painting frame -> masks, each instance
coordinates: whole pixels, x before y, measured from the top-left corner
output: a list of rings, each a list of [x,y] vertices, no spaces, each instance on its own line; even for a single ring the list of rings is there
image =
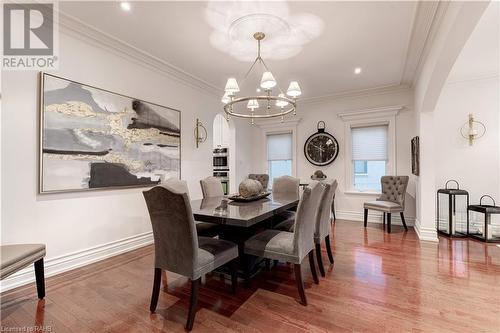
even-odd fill
[[[44,135],[45,113],[44,107],[45,105],[45,78],[49,77],[65,81],[79,85],[124,98],[145,103],[157,107],[167,109],[176,113],[178,117],[178,128],[179,132],[178,139],[178,171],[179,179],[182,179],[182,114],[181,110],[133,97],[106,89],[101,88],[64,77],[40,71],[38,74],[38,97],[37,95],[38,123],[37,147],[38,157],[37,161],[38,181],[37,192],[41,195],[49,194],[66,193],[96,192],[110,190],[132,189],[137,188],[148,188],[156,186],[156,184],[147,184],[121,185],[90,188],[83,188],[48,190],[44,188]]]
[[[420,162],[419,155],[419,136],[415,136],[415,137],[411,139],[411,160],[412,174],[419,176],[420,167],[419,166]]]

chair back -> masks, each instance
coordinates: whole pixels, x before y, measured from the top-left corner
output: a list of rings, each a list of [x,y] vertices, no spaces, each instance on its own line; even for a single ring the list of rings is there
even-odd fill
[[[249,173],[248,178],[251,179],[259,181],[262,185],[264,190],[266,190],[268,189],[269,179],[269,175],[267,174],[250,174]]]
[[[338,184],[336,180],[327,179],[322,182],[325,186],[325,191],[324,198],[320,206],[319,218],[317,220],[315,232],[314,236],[316,240],[320,240],[326,237],[330,233],[331,227],[330,219],[331,217],[331,210],[332,204],[336,189]]]
[[[273,179],[273,186],[272,190],[273,194],[292,194],[296,195],[297,199],[299,196],[299,191],[300,179],[294,177],[288,176],[282,176]]]
[[[388,201],[397,203],[404,208],[405,202],[405,196],[407,187],[409,180],[409,176],[381,176],[382,195],[378,200],[384,201]]]
[[[197,234],[189,199],[187,193],[179,193],[163,186],[157,186],[143,193],[149,213],[152,225],[154,239],[155,253],[155,267],[160,268],[186,276],[191,277],[198,263],[198,241]]]
[[[215,197],[224,196],[224,193],[221,181],[218,178],[211,176],[204,179],[200,180],[201,189],[202,189],[203,198]]]
[[[320,206],[325,192],[325,186],[317,181],[311,181],[304,191],[298,205],[295,219],[293,247],[294,245],[294,252],[298,255],[301,260],[312,250],[314,245],[313,238]]]
[[[162,186],[174,192],[182,193],[186,193],[189,198],[189,192],[188,188],[187,183],[185,180],[181,180],[176,178],[170,178],[166,180],[159,186]]]

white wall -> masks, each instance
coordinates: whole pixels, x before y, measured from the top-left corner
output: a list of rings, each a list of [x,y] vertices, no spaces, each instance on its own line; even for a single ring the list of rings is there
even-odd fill
[[[38,123],[37,94],[38,90],[37,73],[29,71],[2,71],[1,168],[2,183],[1,244],[16,243],[43,243],[47,245],[46,270],[49,274],[69,268],[62,263],[62,257],[79,258],[78,265],[84,263],[86,259],[79,257],[84,250],[99,248],[104,256],[108,245],[117,248],[114,242],[124,239],[132,240],[129,244],[138,246],[151,241],[149,233],[151,229],[149,218],[142,194],[144,188],[65,194],[37,195],[38,172],[37,167],[38,155],[37,151]],[[60,37],[60,68],[55,74],[123,94],[181,110],[182,142],[181,174],[183,179],[187,180],[192,198],[201,198],[199,179],[212,174],[212,130],[206,141],[196,150],[193,132],[197,116],[209,130],[215,115],[222,108],[218,98],[179,82],[119,55],[107,51],[101,46],[92,45],[81,39],[62,33]],[[26,281],[12,279],[2,280],[2,287],[8,288]],[[244,154],[238,164],[246,165]],[[32,274],[25,274],[26,279],[32,279]],[[95,254],[92,260],[101,257]],[[134,243],[136,236],[140,240]],[[125,245],[121,250],[129,249]]]
[[[436,188],[443,188],[447,179],[455,179],[459,182],[462,188],[469,191],[471,203],[478,203],[481,195],[490,194],[500,205],[500,132],[499,77],[495,77],[447,83],[444,87],[435,109],[434,113],[436,139],[435,143],[438,153],[435,160],[436,170]],[[473,113],[475,118],[485,124],[487,128],[486,136],[476,141],[473,146],[469,146],[468,141],[461,136],[459,130],[463,124],[467,122],[469,113]]]
[[[437,242],[438,241],[435,223],[436,202],[435,198],[436,188],[436,168],[435,164],[436,156],[441,152],[436,149],[434,111],[442,89],[452,68],[460,53],[488,5],[489,1],[463,2],[440,2],[438,9],[437,20],[431,29],[428,48],[420,65],[414,85],[416,124],[420,141],[420,175],[417,179],[416,186],[417,200],[415,229],[420,239]]]
[[[320,169],[329,177],[336,178],[340,184],[336,196],[336,204],[337,218],[343,218],[353,220],[362,220],[363,214],[363,202],[373,200],[378,196],[362,194],[346,194],[345,178],[344,141],[344,122],[338,117],[339,113],[391,106],[402,105],[406,106],[396,118],[396,157],[397,161],[396,170],[397,175],[411,175],[411,150],[410,141],[417,131],[414,124],[413,101],[413,96],[410,89],[397,88],[376,94],[345,97],[341,97],[329,99],[319,102],[299,103],[297,116],[300,120],[297,130],[297,169],[296,176],[305,181],[309,180],[314,171]],[[314,166],[308,162],[303,153],[303,147],[306,140],[309,136],[317,131],[317,123],[320,119],[326,122],[326,130],[336,138],[340,146],[340,151],[336,160],[331,164],[325,167]],[[255,145],[254,153],[254,169],[258,172],[266,172],[265,158],[262,152],[265,148],[262,134],[257,126],[252,141]],[[412,223],[415,216],[415,189],[413,177],[410,177],[405,212],[408,222]],[[373,212],[374,219],[378,220],[379,213]]]

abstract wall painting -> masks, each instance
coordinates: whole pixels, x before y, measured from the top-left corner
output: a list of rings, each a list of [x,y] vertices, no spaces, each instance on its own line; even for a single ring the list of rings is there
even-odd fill
[[[412,137],[411,144],[412,172],[414,175],[419,176],[419,137],[417,136],[413,138]]]
[[[180,164],[181,140],[180,111],[83,84],[48,74],[41,73],[40,107],[40,182],[39,193],[62,192],[127,187],[151,186],[162,183],[167,178],[180,178]]]

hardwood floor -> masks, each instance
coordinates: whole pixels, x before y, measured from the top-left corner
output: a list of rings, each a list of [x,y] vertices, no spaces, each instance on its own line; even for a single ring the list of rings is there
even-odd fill
[[[348,332],[500,332],[500,248],[471,240],[452,240],[441,238],[439,244],[419,242],[412,228],[406,234],[402,227],[394,226],[390,235],[383,232],[381,224],[369,224],[367,229],[363,228],[363,223],[338,220],[331,236],[335,265],[331,267],[323,244],[322,251],[326,274],[317,286],[313,283],[308,265],[302,265],[308,303],[307,307],[300,305],[292,265],[280,264],[269,271],[263,270],[252,282],[250,289],[246,289],[241,282],[236,295],[231,294],[230,285],[213,274],[200,289],[198,309],[193,331],[208,332]],[[46,279],[46,300],[38,301],[34,284],[4,293],[1,302],[1,325],[3,331],[15,327],[42,328],[54,332],[183,332],[188,309],[190,285],[185,278],[167,272],[168,288],[163,285],[155,314],[150,314],[149,307],[153,277],[153,247],[149,246],[98,263]]]

